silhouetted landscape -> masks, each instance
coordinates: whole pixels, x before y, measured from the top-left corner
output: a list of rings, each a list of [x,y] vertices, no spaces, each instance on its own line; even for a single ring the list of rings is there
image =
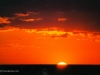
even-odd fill
[[[18,70],[17,72],[0,72],[0,75],[5,75],[5,74],[9,75],[7,74],[14,75],[100,75],[100,65],[68,65],[65,69],[61,70],[57,69],[56,65],[1,65],[0,68],[0,70],[7,70],[5,71],[10,70],[15,70],[13,71]]]

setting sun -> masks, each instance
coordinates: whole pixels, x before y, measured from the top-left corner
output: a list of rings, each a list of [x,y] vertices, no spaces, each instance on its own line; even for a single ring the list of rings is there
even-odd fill
[[[58,65],[68,65],[64,62],[59,62]]]
[[[67,65],[68,64],[64,62],[60,62],[57,64],[57,68],[60,69],[64,69]]]

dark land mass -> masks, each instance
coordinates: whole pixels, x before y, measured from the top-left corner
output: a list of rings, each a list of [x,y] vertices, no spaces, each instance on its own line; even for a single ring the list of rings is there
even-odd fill
[[[100,65],[68,65],[65,69],[61,70],[58,69],[56,65],[34,65],[30,64],[32,65],[0,65],[0,72],[1,70],[0,75],[9,75],[7,74],[12,75],[100,75]]]

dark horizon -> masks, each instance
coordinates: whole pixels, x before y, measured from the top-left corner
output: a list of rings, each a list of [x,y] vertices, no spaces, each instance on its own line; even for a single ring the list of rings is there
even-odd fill
[[[10,74],[13,75],[11,74],[17,75],[22,75],[23,74],[34,75],[32,74],[37,75],[45,75],[45,74],[42,73],[48,73],[46,75],[96,75],[100,75],[100,65],[68,65],[65,69],[61,70],[57,69],[56,65],[30,65],[26,64],[28,65],[0,65],[0,69],[5,70],[19,70],[19,72],[14,73],[16,72],[12,73],[11,72],[9,73],[0,72],[0,75],[5,74]]]

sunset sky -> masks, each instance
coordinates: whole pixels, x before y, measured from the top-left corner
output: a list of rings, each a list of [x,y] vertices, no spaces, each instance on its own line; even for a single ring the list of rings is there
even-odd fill
[[[100,0],[0,0],[0,64],[56,64],[60,62],[65,62],[68,64],[100,64]]]

